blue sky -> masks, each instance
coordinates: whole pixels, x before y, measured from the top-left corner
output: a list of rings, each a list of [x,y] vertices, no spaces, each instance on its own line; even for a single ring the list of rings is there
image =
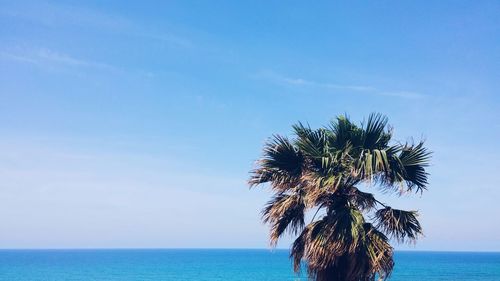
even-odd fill
[[[426,236],[414,246],[399,249],[434,250],[500,250],[499,190],[494,177],[500,170],[500,153],[496,146],[500,137],[500,54],[500,3],[496,1],[327,1],[323,2],[233,1],[168,1],[129,3],[118,1],[68,1],[52,2],[0,1],[0,175],[0,248],[186,247],[223,247],[268,248],[267,229],[260,221],[259,211],[270,195],[265,189],[248,190],[245,182],[265,140],[273,133],[290,134],[290,125],[300,120],[315,127],[324,125],[333,117],[346,112],[356,121],[375,111],[387,114],[395,130],[396,140],[425,139],[434,154],[429,190],[421,196],[380,197],[397,208],[419,209]],[[289,238],[278,246],[288,248]]]

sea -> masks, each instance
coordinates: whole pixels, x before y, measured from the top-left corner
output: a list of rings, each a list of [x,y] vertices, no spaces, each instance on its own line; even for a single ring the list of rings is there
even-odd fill
[[[298,275],[293,273],[287,250],[207,249],[162,249],[106,250],[0,250],[0,280],[11,281],[50,281],[57,280],[110,281],[148,280],[207,281],[223,280],[234,281],[279,281],[283,280],[298,281],[308,280],[306,274]],[[500,281],[500,253],[460,252],[421,252],[395,252],[395,269],[389,281],[419,281],[456,280],[479,281]]]

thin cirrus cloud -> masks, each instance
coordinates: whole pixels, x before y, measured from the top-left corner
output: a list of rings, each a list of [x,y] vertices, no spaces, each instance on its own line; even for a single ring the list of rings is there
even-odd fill
[[[335,90],[340,90],[365,94],[396,97],[408,99],[420,99],[426,97],[423,94],[411,91],[386,91],[373,86],[361,85],[351,85],[331,83],[321,82],[299,78],[295,78],[289,77],[272,72],[267,71],[259,74],[258,77],[277,84],[299,88],[311,88],[322,89],[326,91]]]
[[[44,68],[59,68],[63,67],[70,68],[88,68],[100,70],[117,71],[117,67],[104,63],[76,58],[70,55],[45,48],[39,48],[37,49],[20,49],[12,51],[0,51],[0,58],[17,62],[32,64]]]
[[[14,2],[12,4],[3,6],[0,10],[0,17],[5,17],[17,20],[30,22],[36,24],[53,28],[69,26],[76,26],[82,28],[97,29],[101,31],[108,31],[113,33],[142,38],[163,42],[173,46],[184,48],[191,48],[195,45],[190,40],[176,34],[170,30],[158,30],[144,24],[136,22],[124,17],[107,13],[94,9],[78,6],[63,5],[59,4],[42,2],[25,3],[18,4]]]

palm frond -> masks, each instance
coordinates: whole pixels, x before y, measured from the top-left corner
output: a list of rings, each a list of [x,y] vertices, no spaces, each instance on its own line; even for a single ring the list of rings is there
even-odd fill
[[[292,194],[279,194],[275,196],[268,202],[263,210],[262,215],[263,221],[271,225],[270,235],[271,245],[276,245],[277,241],[286,230],[293,234],[298,233],[304,226],[304,214],[306,206],[300,192],[296,192]]]
[[[298,137],[295,143],[300,150],[305,154],[313,158],[321,159],[321,158],[328,150],[328,146],[326,130],[322,129],[312,130],[303,129],[299,129],[299,132],[296,132]]]
[[[362,227],[364,220],[363,216],[357,209],[345,207],[346,208],[337,208],[335,212],[308,226],[308,243],[306,249],[306,258],[311,272],[321,270],[333,265],[337,258],[347,253],[353,254],[361,241]]]
[[[351,202],[361,210],[363,211],[372,209],[376,206],[377,202],[373,194],[360,191],[357,187],[352,187],[349,192],[349,197]]]
[[[361,151],[360,156],[355,166],[356,168],[354,171],[356,177],[366,180],[371,181],[379,177],[383,174],[387,174],[391,172],[391,168],[389,159],[387,151],[384,149],[365,149]]]
[[[427,177],[428,173],[424,170],[429,164],[430,159],[432,153],[428,149],[424,147],[424,143],[420,142],[418,145],[412,146],[405,146],[399,156],[399,158],[405,170],[403,177],[410,191],[415,187],[419,191],[425,190],[428,183]]]
[[[302,261],[305,254],[306,246],[308,242],[308,238],[310,229],[309,225],[308,227],[304,228],[300,235],[295,239],[291,247],[290,256],[290,257],[293,261],[293,267],[295,272],[300,272],[301,270]]]
[[[363,126],[363,132],[362,136],[363,140],[363,149],[378,149],[386,147],[392,135],[391,130],[387,128],[388,121],[387,117],[381,114],[373,113],[369,115],[366,125],[367,126]]]
[[[365,246],[366,244],[366,249],[365,253],[369,255],[371,266],[371,273],[373,274],[377,273],[381,278],[386,279],[390,276],[394,267],[393,254],[393,249],[389,242],[388,238],[381,232],[376,229],[373,225],[369,223],[365,223],[364,228],[366,235]]]
[[[406,145],[401,149],[401,153],[399,157],[405,166],[405,167],[410,166],[420,166],[425,167],[429,165],[429,161],[432,153],[428,151],[428,149],[424,147],[424,142],[421,142],[416,145]]]
[[[394,209],[390,207],[386,207],[379,210],[375,213],[375,218],[377,222],[377,227],[398,241],[403,242],[407,241],[412,242],[416,240],[422,233],[422,229],[420,224],[417,218],[418,215],[416,211],[406,211],[402,210]]]
[[[269,142],[265,144],[262,157],[258,162],[258,168],[252,171],[252,175],[248,183],[252,186],[268,182],[270,182],[273,187],[281,191],[295,187],[300,176],[301,175],[304,158],[300,150],[297,149],[287,138],[277,135],[275,135]]]
[[[399,145],[391,147],[388,151],[390,168],[389,172],[385,174],[382,180],[386,186],[393,186],[399,184],[405,184],[407,191],[417,190],[415,192],[421,192],[426,189],[428,182],[428,174],[425,169],[429,164],[432,153],[428,149],[424,147],[424,143],[422,142],[416,145]]]
[[[313,131],[310,127],[309,125],[304,125],[303,123],[299,122],[296,124],[291,126],[294,132],[294,134],[299,138],[307,138],[311,133],[312,135]]]
[[[346,115],[342,116],[339,116],[331,122],[328,128],[332,133],[330,136],[330,140],[333,146],[339,149],[343,149],[348,146],[352,146],[357,147],[362,145],[363,139],[363,134],[362,129],[352,122],[349,119]]]

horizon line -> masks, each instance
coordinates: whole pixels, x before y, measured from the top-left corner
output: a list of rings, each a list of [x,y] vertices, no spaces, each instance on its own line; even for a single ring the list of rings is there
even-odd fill
[[[289,251],[289,248],[247,248],[211,247],[120,247],[98,248],[90,247],[88,248],[0,248],[0,251],[81,251],[104,250],[102,251],[111,250],[118,250],[116,251],[125,250],[182,250],[255,250],[278,251]],[[394,250],[394,252],[419,252],[423,253],[425,252],[429,253],[433,252],[438,253],[500,253],[500,250],[416,250],[407,249],[403,250]]]

